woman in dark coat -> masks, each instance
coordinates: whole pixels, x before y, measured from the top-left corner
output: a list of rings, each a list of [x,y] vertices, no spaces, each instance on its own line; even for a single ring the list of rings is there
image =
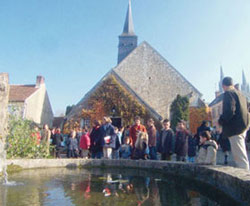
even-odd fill
[[[97,120],[94,122],[94,126],[90,134],[91,143],[90,150],[92,159],[93,158],[101,159],[103,155],[103,141],[101,135],[101,128],[100,130],[101,122]]]
[[[188,149],[188,143],[189,133],[186,128],[185,123],[184,121],[180,121],[178,124],[177,128],[176,137],[175,147],[176,159],[177,161],[181,161],[185,162],[186,161],[186,157]]]

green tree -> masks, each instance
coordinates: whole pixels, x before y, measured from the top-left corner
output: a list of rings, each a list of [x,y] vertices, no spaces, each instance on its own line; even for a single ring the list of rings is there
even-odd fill
[[[171,127],[175,130],[176,127],[178,122],[181,120],[189,121],[189,101],[188,97],[184,96],[182,96],[178,94],[175,100],[172,102],[171,107]]]

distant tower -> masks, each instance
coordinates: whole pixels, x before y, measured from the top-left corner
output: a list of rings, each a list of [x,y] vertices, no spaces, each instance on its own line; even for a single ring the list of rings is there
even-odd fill
[[[244,69],[242,72],[242,80],[241,91],[248,92],[248,86],[244,72]]]
[[[137,36],[135,35],[133,22],[131,4],[131,0],[129,0],[128,8],[124,26],[123,33],[119,36],[118,55],[118,64],[130,53],[137,47]]]
[[[222,80],[223,82],[224,76],[223,69],[221,65],[220,68],[220,77],[219,88],[219,92],[222,93],[223,93]]]

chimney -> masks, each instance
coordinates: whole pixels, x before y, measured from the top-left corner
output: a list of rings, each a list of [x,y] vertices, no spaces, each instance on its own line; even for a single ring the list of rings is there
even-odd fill
[[[43,76],[37,76],[36,79],[36,88],[40,88],[42,84],[43,86],[45,84],[45,80]]]

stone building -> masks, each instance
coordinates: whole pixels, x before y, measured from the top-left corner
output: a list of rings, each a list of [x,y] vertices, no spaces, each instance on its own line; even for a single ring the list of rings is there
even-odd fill
[[[190,99],[190,105],[194,107],[199,106],[202,94],[158,52],[151,46],[148,42],[144,41],[137,46],[137,37],[135,33],[132,15],[131,2],[129,1],[128,9],[122,34],[119,36],[118,55],[118,62],[117,66],[113,68],[85,95],[66,117],[69,120],[73,119],[80,114],[82,110],[89,107],[89,100],[91,96],[100,87],[102,87],[104,81],[111,77],[113,78],[142,105],[143,105],[153,118],[160,120],[170,117],[170,108],[171,104],[178,94],[182,96],[188,96]],[[90,121],[82,118],[80,126],[81,126]],[[111,110],[109,114],[113,114]]]
[[[224,77],[224,75],[222,67],[220,67],[220,75],[219,90],[215,92],[215,98],[209,105],[210,109],[211,107],[212,121],[212,125],[217,127],[217,128],[219,127],[218,120],[221,114],[222,114],[223,104],[223,94],[224,92],[222,86],[222,81]],[[250,93],[249,84],[248,84],[243,70],[242,73],[242,83],[240,88],[239,84],[236,84],[235,87],[242,92],[242,93],[246,98],[249,103],[250,103]]]
[[[36,80],[36,84],[26,85],[10,85],[9,104],[9,111],[10,113],[35,122],[36,123],[40,125],[49,124],[47,125],[52,126],[53,118],[53,113],[48,94],[46,89],[44,77],[40,76],[37,76]]]

